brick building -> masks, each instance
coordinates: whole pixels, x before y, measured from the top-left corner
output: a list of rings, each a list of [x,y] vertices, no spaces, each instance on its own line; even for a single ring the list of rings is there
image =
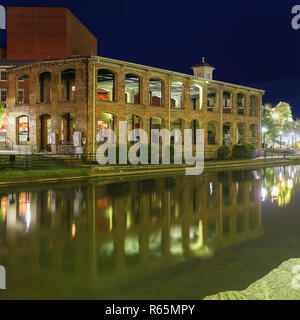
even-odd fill
[[[221,145],[233,146],[238,143],[251,143],[260,149],[261,144],[261,107],[264,91],[213,80],[213,67],[203,61],[193,67],[194,75],[189,75],[96,56],[94,52],[97,42],[89,32],[82,26],[82,34],[79,41],[75,36],[63,38],[72,39],[71,43],[62,40],[56,50],[47,51],[43,45],[45,30],[38,29],[32,29],[30,37],[38,38],[36,49],[27,48],[25,40],[22,46],[9,44],[14,31],[8,27],[8,37],[7,56],[16,59],[15,53],[19,52],[20,59],[28,59],[34,61],[19,61],[7,74],[7,116],[7,136],[17,150],[29,151],[31,147],[62,154],[77,152],[72,139],[75,132],[79,132],[87,141],[85,152],[95,153],[103,128],[112,128],[118,134],[119,122],[126,120],[128,124],[128,129],[143,128],[149,133],[150,129],[174,128],[204,129],[206,150],[214,151]],[[66,9],[42,8],[37,8],[31,12],[37,15],[41,25],[46,21],[55,21],[55,13],[62,21],[67,34],[81,25]],[[27,8],[16,8],[8,11],[8,22],[17,20],[16,15],[21,12],[26,12]],[[37,34],[39,30],[44,34],[40,38]],[[67,27],[72,23],[76,25],[72,28]],[[89,52],[80,52],[81,47]],[[54,41],[59,41],[52,34]],[[10,16],[9,12],[16,12]],[[53,33],[58,31],[54,28]]]

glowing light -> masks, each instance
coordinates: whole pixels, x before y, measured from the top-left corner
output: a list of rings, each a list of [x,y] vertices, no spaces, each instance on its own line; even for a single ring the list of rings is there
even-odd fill
[[[277,186],[273,186],[271,194],[272,197],[274,198],[278,197],[279,191],[278,187]]]
[[[262,201],[265,201],[267,195],[267,191],[266,188],[262,187],[261,191],[261,195]]]
[[[266,133],[268,130],[266,127],[262,127],[262,133]]]
[[[213,193],[213,184],[214,183],[210,182],[210,186],[209,187],[210,191],[210,195],[214,194]]]
[[[279,135],[283,135],[283,131],[279,131]]]
[[[274,113],[273,116],[274,119],[279,119],[279,117],[280,117],[278,113]]]
[[[76,227],[75,222],[73,222],[71,230],[71,235],[73,239],[76,235]]]
[[[288,189],[292,189],[293,187],[293,182],[290,178],[287,183],[287,185]]]

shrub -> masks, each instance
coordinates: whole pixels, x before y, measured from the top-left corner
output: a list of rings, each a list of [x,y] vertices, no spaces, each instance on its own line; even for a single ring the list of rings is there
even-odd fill
[[[249,144],[245,144],[241,145],[235,145],[233,148],[232,153],[232,157],[235,159],[249,159],[254,157],[254,151],[256,150],[255,147]]]
[[[230,152],[230,150],[228,146],[221,146],[217,151],[217,156],[219,160],[223,160],[225,159],[229,156]]]

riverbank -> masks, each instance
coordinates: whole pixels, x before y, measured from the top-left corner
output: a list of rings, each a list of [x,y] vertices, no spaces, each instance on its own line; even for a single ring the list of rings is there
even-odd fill
[[[129,165],[101,166],[97,165],[75,166],[55,166],[51,165],[48,169],[46,165],[43,169],[35,169],[26,171],[13,169],[0,170],[0,188],[8,185],[34,183],[50,183],[71,181],[84,180],[92,178],[107,178],[107,179],[133,176],[142,177],[164,174],[163,175],[169,174],[184,173],[187,168],[193,166],[185,165]],[[204,172],[229,170],[236,169],[238,170],[277,166],[300,165],[300,157],[294,158],[274,158],[246,160],[207,161],[205,163],[205,167]]]

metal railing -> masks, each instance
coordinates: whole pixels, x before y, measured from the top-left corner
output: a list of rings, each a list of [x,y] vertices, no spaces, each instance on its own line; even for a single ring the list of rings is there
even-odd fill
[[[13,150],[14,144],[12,140],[10,138],[6,137],[1,137],[0,135],[0,150]]]
[[[98,165],[96,154],[84,154],[80,155],[74,154],[63,155],[47,154],[19,154],[0,154],[0,170],[9,168],[25,170],[37,169],[54,168],[72,166],[81,166]],[[259,159],[282,158],[286,158],[298,156],[300,157],[300,151],[290,150],[274,150],[266,149],[268,150],[261,149],[263,150],[254,150],[247,154],[242,153],[234,158],[228,156],[227,160]],[[214,161],[218,160],[217,151],[205,151],[205,161]],[[150,157],[149,158],[149,164],[151,164]],[[119,158],[119,154],[117,154],[117,159]],[[160,156],[160,164],[162,162]],[[171,158],[171,164],[172,162],[172,157]]]

